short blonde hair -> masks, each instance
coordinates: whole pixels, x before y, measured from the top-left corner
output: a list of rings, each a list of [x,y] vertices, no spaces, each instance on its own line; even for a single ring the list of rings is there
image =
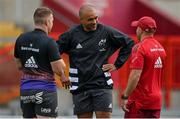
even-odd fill
[[[52,14],[53,14],[52,10],[47,7],[40,7],[36,9],[33,16],[34,20],[34,23],[37,24],[44,24],[46,20],[46,18]]]

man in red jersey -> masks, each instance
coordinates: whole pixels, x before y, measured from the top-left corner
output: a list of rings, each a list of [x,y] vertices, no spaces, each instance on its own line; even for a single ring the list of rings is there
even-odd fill
[[[165,51],[161,44],[154,38],[154,33],[156,32],[156,28],[157,28],[155,20],[150,17],[146,16],[141,18],[137,21],[133,21],[131,25],[135,27],[137,27],[136,32],[138,39],[140,42],[133,47],[132,53],[130,61],[130,68],[131,70],[128,81],[127,86],[124,93],[121,98],[122,98],[122,108],[124,112],[125,110],[125,118],[158,118],[160,117],[161,105],[162,101],[161,90],[161,83],[162,73],[164,66],[164,62],[166,55]]]

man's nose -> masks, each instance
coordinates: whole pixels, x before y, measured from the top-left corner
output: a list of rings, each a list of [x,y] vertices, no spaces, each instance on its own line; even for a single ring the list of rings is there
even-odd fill
[[[96,24],[97,22],[97,20],[95,19],[93,19],[92,23]]]

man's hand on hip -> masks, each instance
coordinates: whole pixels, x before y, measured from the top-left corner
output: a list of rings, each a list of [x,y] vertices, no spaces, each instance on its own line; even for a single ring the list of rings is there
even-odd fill
[[[114,64],[104,64],[102,68],[103,71],[107,71],[110,72],[116,70],[116,68]]]

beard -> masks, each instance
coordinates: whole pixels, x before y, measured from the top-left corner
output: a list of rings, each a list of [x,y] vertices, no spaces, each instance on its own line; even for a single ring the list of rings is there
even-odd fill
[[[142,35],[141,34],[137,34],[137,37],[138,41],[141,41],[141,37]]]
[[[97,24],[89,24],[87,25],[83,25],[84,29],[86,29],[86,31],[95,31],[97,28]]]

